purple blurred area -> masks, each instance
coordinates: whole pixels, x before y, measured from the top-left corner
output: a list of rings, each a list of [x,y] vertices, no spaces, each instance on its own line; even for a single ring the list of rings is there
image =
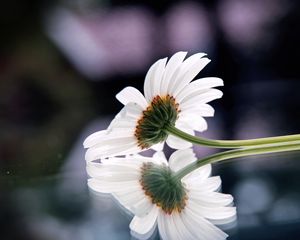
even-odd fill
[[[219,139],[244,139],[296,133],[300,133],[300,80],[299,60],[300,56],[300,2],[295,0],[272,0],[138,1],[63,0],[49,1],[26,0],[22,1],[11,0],[1,3],[0,16],[0,239],[34,240],[63,239],[131,239],[128,227],[131,217],[123,213],[112,199],[92,196],[87,189],[83,146],[83,139],[92,132],[106,128],[112,118],[122,107],[113,96],[125,86],[134,86],[142,91],[144,77],[150,65],[160,57],[170,56],[177,51],[206,52],[212,61],[198,77],[215,76],[223,78],[225,85],[222,89],[224,97],[212,104],[216,110],[215,117],[208,119],[209,129],[200,136]],[[298,239],[300,235],[300,191],[298,185],[300,174],[299,153],[244,159],[227,164],[217,164],[214,169],[214,174],[221,175],[223,182],[223,191],[234,195],[238,209],[238,225],[229,231],[230,239],[252,239],[255,231],[255,239],[267,240],[286,239]],[[214,150],[196,146],[195,149],[199,157],[211,154]],[[166,149],[169,155],[172,149]]]

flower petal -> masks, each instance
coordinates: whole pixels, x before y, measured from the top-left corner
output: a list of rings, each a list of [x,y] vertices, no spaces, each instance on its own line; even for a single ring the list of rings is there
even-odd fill
[[[142,190],[140,185],[138,181],[137,183],[131,182],[133,183],[130,183],[135,185],[130,188],[128,187],[123,189],[119,188],[115,191],[113,191],[114,196],[116,196],[117,200],[123,205],[127,208],[129,208],[134,214],[137,209],[135,206],[136,205],[140,202],[143,202],[147,204],[149,201],[146,197],[143,190]],[[122,185],[121,182],[118,184]],[[130,184],[128,181],[127,184]]]
[[[161,95],[160,90],[161,82],[162,82],[165,69],[165,67],[167,62],[167,58],[163,58],[165,59],[161,59],[154,75],[154,77],[151,85],[152,91],[152,95],[151,97],[153,98],[158,95]]]
[[[122,164],[124,165],[114,165],[98,163],[88,162],[86,168],[87,172],[90,177],[105,180],[105,179],[111,181],[125,181],[138,180],[140,176],[139,169],[139,168],[141,168],[134,164],[129,165]]]
[[[189,164],[197,160],[197,159],[195,156],[195,154],[191,148],[187,148],[189,149],[178,150],[176,151],[170,156],[169,161],[169,167],[175,172],[183,168]]]
[[[202,78],[194,81],[189,84],[184,88],[180,91],[176,97],[176,99],[178,102],[182,102],[183,99],[189,96],[193,96],[198,95],[204,92],[213,87],[223,86],[223,80],[219,78],[213,77],[209,77],[205,78]]]
[[[144,194],[144,198],[140,199],[140,201],[136,201],[132,206],[131,208],[133,213],[137,216],[139,217],[143,217],[149,213],[153,207],[154,206],[148,197]]]
[[[133,104],[132,102],[127,104],[123,107],[125,108],[124,114],[126,117],[130,117],[136,120],[138,120],[142,115],[142,113],[144,109],[140,106],[138,104],[134,103]]]
[[[93,148],[89,148],[86,152],[85,157],[86,161],[91,161],[103,158],[114,156],[119,155],[117,156],[123,155],[141,152],[141,149],[137,146],[136,141],[132,141],[126,144],[119,144],[107,146],[101,146]]]
[[[189,199],[189,201],[187,207],[188,208],[192,210],[198,215],[208,219],[211,221],[215,224],[225,224],[230,222],[235,219],[236,215],[236,208],[234,207],[208,207],[202,206],[199,202],[192,200],[194,199]]]
[[[182,106],[180,106],[180,111],[181,109],[180,115],[196,114],[203,117],[210,117],[214,116],[214,108],[209,105],[205,103],[204,104],[190,105],[186,106],[188,107]]]
[[[161,142],[157,144],[151,146],[152,149],[156,151],[162,151],[164,146],[164,142]]]
[[[191,232],[189,228],[193,227],[188,225],[183,224],[185,223],[182,220],[182,214],[176,214],[176,213],[171,215],[173,221],[173,225],[175,225],[175,232],[177,232],[178,239],[180,239],[185,240],[183,239],[198,240],[199,238],[199,234],[194,234],[196,233]],[[172,230],[172,229],[173,228],[169,229]]]
[[[202,192],[212,192],[217,191],[220,189],[221,185],[221,178],[218,176],[213,176],[215,177],[210,177],[203,180],[202,181],[196,178],[197,179],[193,178],[194,179],[189,178],[187,182],[185,179],[183,180],[187,185],[189,189],[195,189]]]
[[[136,119],[133,119],[125,116],[125,117],[120,118],[116,119],[115,120],[109,132],[111,133],[117,129],[117,131],[121,130],[122,129],[127,130],[131,129],[130,131],[133,133],[135,131],[136,123]]]
[[[221,230],[210,222],[199,215],[194,211],[194,209],[188,207],[186,208],[185,208],[182,214],[182,219],[185,225],[189,227],[190,231],[201,236],[203,239],[208,240],[223,240],[225,239],[229,236]]]
[[[157,218],[158,214],[158,208],[155,206],[153,206],[151,210],[148,214],[143,217],[139,217],[135,216],[132,220],[129,226],[130,227],[132,236],[139,239],[145,239],[145,240],[151,237],[154,231],[155,231]]]
[[[195,76],[211,61],[207,58],[201,58],[206,54],[202,53],[198,53],[191,56],[184,61],[181,65],[176,77],[173,82],[169,86],[169,92],[170,92],[172,96],[176,97],[177,94],[192,81]]]
[[[171,235],[169,235],[168,227],[167,226],[167,222],[165,220],[165,215],[166,215],[160,208],[159,211],[157,221],[159,232],[160,235],[163,240],[172,239],[172,237],[171,239],[172,233],[171,231]],[[176,238],[174,239],[176,240]]]
[[[180,118],[179,116],[180,121],[186,122],[192,129],[197,131],[202,132],[206,130],[208,126],[206,120],[202,117],[201,116],[194,113],[187,113],[185,114],[181,114]]]
[[[112,182],[110,181],[101,180],[94,178],[92,178],[88,180],[88,184],[89,188],[90,188],[96,192],[105,193],[110,193],[119,192],[121,191],[130,193],[133,192],[138,191],[139,189],[138,181],[135,180],[131,181]]]
[[[123,105],[125,105],[131,102],[139,104],[142,108],[147,108],[147,104],[146,100],[140,91],[135,88],[131,87],[126,87],[117,94],[116,97]]]
[[[83,143],[84,147],[84,148],[88,148],[93,146],[97,144],[99,140],[103,138],[107,133],[107,131],[105,130],[100,130],[102,131],[98,131],[90,135],[85,139]]]
[[[178,137],[170,134],[166,140],[166,142],[171,148],[178,149],[184,149],[192,147],[192,143],[189,142],[185,140],[181,139]],[[183,123],[176,123],[176,127],[181,130],[191,135],[193,135],[195,134],[193,130],[189,127]]]
[[[167,62],[167,58],[166,58],[158,60],[156,63],[154,63],[147,73],[144,85],[144,91],[146,100],[150,103],[152,100],[156,95],[160,95],[160,87],[165,68],[166,62]]]
[[[168,90],[171,79],[175,78],[174,74],[178,68],[182,63],[187,53],[188,52],[177,52],[170,58],[165,68],[165,72],[163,80],[162,79],[161,84],[160,91],[161,95],[166,95],[168,94]]]
[[[202,206],[209,207],[222,207],[231,206],[233,202],[233,197],[229,194],[225,194],[217,192],[208,192],[198,191],[194,189],[193,190],[189,189],[189,198],[193,199],[197,202],[199,202]]]
[[[207,164],[195,170],[191,173],[184,177],[183,180],[186,183],[192,184],[197,183],[203,181],[205,181],[211,174],[212,168],[211,164]]]
[[[160,151],[158,152],[156,152],[153,156],[152,160],[151,161],[157,164],[161,164],[159,165],[163,164],[168,165],[168,162],[165,156],[164,152]]]
[[[151,96],[152,95],[151,86],[154,76],[155,71],[159,64],[159,60],[153,64],[149,69],[145,77],[144,86],[144,93],[146,100],[150,103],[152,99]]]
[[[196,104],[200,104],[207,103],[211,101],[222,97],[223,95],[222,91],[221,91],[217,89],[210,89],[205,92],[201,94],[193,96],[188,96],[180,103],[180,107],[184,109],[184,108],[188,108],[193,106]]]

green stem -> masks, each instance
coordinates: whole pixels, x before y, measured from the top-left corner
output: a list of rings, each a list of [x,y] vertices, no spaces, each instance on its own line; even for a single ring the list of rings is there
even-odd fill
[[[240,148],[251,147],[260,145],[271,144],[286,142],[293,141],[300,141],[300,134],[289,135],[283,136],[271,137],[254,139],[242,140],[215,140],[198,137],[188,134],[180,130],[174,126],[166,126],[166,131],[171,134],[185,140],[195,144],[202,145],[210,147],[225,148]]]
[[[288,142],[285,142],[273,144],[257,146],[256,147],[252,147],[241,149],[236,149],[223,152],[212,155],[196,161],[188,165],[179,171],[178,171],[175,176],[179,179],[183,179],[182,178],[196,169],[207,164],[214,163],[230,159],[241,157],[256,155],[266,154],[270,153],[274,153],[290,151],[295,151],[300,150],[300,141],[292,141]]]

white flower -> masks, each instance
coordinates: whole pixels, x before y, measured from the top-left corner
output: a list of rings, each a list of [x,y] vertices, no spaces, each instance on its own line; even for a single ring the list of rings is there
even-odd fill
[[[207,123],[203,117],[210,117],[214,115],[214,109],[207,103],[215,99],[222,97],[222,91],[211,88],[224,85],[222,79],[213,77],[202,78],[191,82],[196,76],[210,61],[204,53],[198,53],[191,56],[185,60],[186,52],[178,52],[171,57],[167,63],[167,58],[159,60],[151,66],[145,78],[144,89],[145,97],[136,89],[132,87],[127,87],[115,96],[125,106],[111,123],[107,130],[97,132],[89,136],[84,142],[84,147],[88,149],[86,155],[86,160],[89,161],[105,157],[123,155],[140,152],[147,149],[151,148],[158,151],[162,150],[165,140],[169,146],[176,149],[184,149],[192,146],[192,144],[167,133],[166,126],[170,125],[175,126],[181,130],[194,135],[194,131],[203,131],[207,129]]]
[[[168,163],[162,152],[156,153],[153,158],[143,157],[139,155],[107,159],[103,160],[102,163],[87,162],[87,172],[91,177],[88,182],[89,187],[96,192],[105,193],[110,193],[127,209],[135,215],[130,224],[131,234],[138,239],[145,239],[150,238],[157,226],[162,239],[180,239],[184,240],[197,239],[208,239],[215,240],[227,238],[228,235],[214,225],[228,224],[234,220],[236,216],[236,208],[232,207],[233,199],[231,195],[219,193],[221,182],[220,176],[210,177],[211,171],[211,165],[206,165],[193,171],[180,180],[174,174],[188,164],[196,160],[193,151],[189,149],[175,151],[171,156]]]

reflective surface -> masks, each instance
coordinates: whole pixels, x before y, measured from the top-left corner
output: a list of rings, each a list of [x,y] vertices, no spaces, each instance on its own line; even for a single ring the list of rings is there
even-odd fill
[[[85,170],[84,152],[81,144],[82,138],[71,148],[73,149],[57,174],[50,175],[42,177],[18,178],[8,172],[1,178],[5,185],[1,192],[1,209],[0,213],[2,234],[7,239],[131,239],[129,228],[131,217],[110,195],[98,195],[89,191],[87,187],[87,178]],[[233,194],[238,211],[238,219],[235,225],[225,230],[230,235],[229,239],[253,239],[253,233],[256,239],[279,239],[283,237],[300,235],[300,191],[298,187],[300,166],[298,159],[300,154],[283,154],[263,157],[242,159],[228,163],[216,164],[213,170],[213,175],[221,175],[223,182],[223,192]],[[99,120],[96,125],[102,125]],[[152,239],[158,239],[157,235]]]

